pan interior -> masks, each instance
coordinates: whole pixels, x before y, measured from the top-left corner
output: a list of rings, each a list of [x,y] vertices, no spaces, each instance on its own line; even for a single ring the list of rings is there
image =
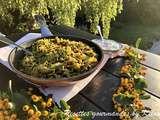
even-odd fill
[[[25,48],[29,48],[35,41],[45,38],[53,38],[57,37],[62,38],[66,39],[64,38],[74,41],[80,41],[88,45],[96,52],[98,56],[97,57],[99,63],[102,59],[102,55],[103,57],[102,50],[98,47],[100,46],[98,46],[94,43],[88,40],[82,39],[84,38],[79,38],[71,36],[49,36],[51,37],[46,37],[40,38],[27,42],[26,42],[20,45]],[[10,65],[15,69],[17,70],[15,71],[19,71],[20,66],[21,68],[19,61],[21,59],[25,56],[25,52],[24,52],[20,49],[18,48],[16,48],[11,52],[9,60],[11,62]],[[97,65],[93,68],[94,70]],[[89,72],[93,71],[91,70],[89,71],[87,72]],[[83,76],[83,72],[81,75]]]

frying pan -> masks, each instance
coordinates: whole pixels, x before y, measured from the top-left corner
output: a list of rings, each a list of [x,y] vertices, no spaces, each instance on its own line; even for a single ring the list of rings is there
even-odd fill
[[[95,71],[99,66],[102,62],[103,57],[103,53],[102,50],[98,45],[91,41],[83,38],[79,38],[74,36],[62,35],[56,36],[52,35],[52,36],[43,37],[36,39],[34,39],[28,42],[25,42],[19,45],[23,47],[23,48],[27,48],[31,46],[35,41],[46,38],[53,38],[57,37],[71,40],[72,41],[80,41],[88,45],[93,48],[93,50],[97,53],[98,57],[98,62],[95,67],[94,67],[90,70],[84,73],[80,74],[76,76],[66,78],[54,79],[50,79],[34,77],[30,75],[28,75],[18,70],[19,64],[18,65],[19,59],[21,59],[25,54],[23,50],[18,48],[19,47],[14,48],[10,53],[8,59],[9,64],[13,72],[17,74],[18,76],[22,78],[28,82],[38,86],[45,86],[43,87],[52,86],[66,86],[71,85],[76,83],[84,78],[85,78]]]

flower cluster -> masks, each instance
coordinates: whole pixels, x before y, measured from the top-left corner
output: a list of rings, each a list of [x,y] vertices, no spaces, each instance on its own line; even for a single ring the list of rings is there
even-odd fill
[[[23,105],[23,108],[22,109],[26,114],[28,120],[64,120],[73,118],[71,119],[74,120],[82,120],[75,114],[72,115],[68,113],[72,112],[68,109],[70,109],[70,107],[67,103],[62,100],[61,101],[61,107],[57,105],[56,104],[51,97],[49,97],[46,99],[45,100],[42,96],[31,93],[33,92],[33,88],[28,88],[27,94],[28,94],[31,100],[32,104],[28,105],[28,104]],[[59,109],[60,108],[61,108],[63,109]],[[63,108],[62,107],[63,105]]]
[[[148,98],[150,97],[144,94],[146,93],[142,90],[147,87],[146,82],[144,78],[145,74],[145,68],[141,66],[139,62],[143,60],[145,60],[144,57],[144,55],[136,52],[136,51],[131,48],[126,48],[125,51],[126,60],[125,64],[121,67],[120,74],[121,78],[120,79],[120,84],[113,95],[113,101],[115,110],[119,113],[119,116],[121,120],[131,120],[135,115],[136,114],[140,115],[145,108],[141,100],[141,99],[145,97],[145,98],[149,97]]]
[[[0,120],[81,120],[81,119],[76,113],[72,113],[70,109],[70,106],[63,100],[60,101],[60,105],[59,105],[53,101],[52,96],[50,96],[46,97],[40,94],[34,94],[39,92],[36,91],[36,89],[30,88],[28,88],[28,91],[24,90],[17,92],[11,92],[5,91],[5,92],[0,91]]]
[[[1,98],[0,99],[0,120],[20,120],[16,117],[18,116],[14,113],[13,114],[11,110],[13,106],[13,105],[9,100],[8,98],[3,98],[5,99]]]

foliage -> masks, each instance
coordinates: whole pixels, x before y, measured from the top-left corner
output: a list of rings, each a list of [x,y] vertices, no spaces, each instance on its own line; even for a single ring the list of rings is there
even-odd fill
[[[38,92],[37,89],[31,88],[31,87],[27,89],[23,89],[16,91],[12,91],[12,90],[11,86],[10,89],[7,91],[0,91],[0,120],[5,120],[3,119],[10,120],[89,120],[92,118],[92,114],[91,112],[91,116],[79,116],[77,113],[71,112],[70,107],[64,100],[60,100],[60,105],[59,105],[52,99],[52,95],[48,96],[47,97]]]
[[[140,44],[142,40],[141,38],[138,38],[136,41],[135,47],[138,48],[139,48]]]
[[[129,95],[126,95],[121,93],[121,94],[118,95],[114,97],[114,100],[123,105],[127,105],[132,104],[133,100],[134,100],[133,96]]]
[[[0,0],[1,4],[0,5],[0,20],[2,25],[1,28],[6,28],[7,32],[9,27],[9,29],[13,29],[24,30],[33,29],[34,25],[34,19],[33,19],[35,14],[46,15],[44,16],[48,19],[49,23],[63,24],[74,27],[73,26],[75,25],[75,20],[78,14],[76,14],[80,11],[84,13],[85,19],[90,25],[89,26],[90,31],[94,33],[97,33],[96,26],[100,24],[102,27],[104,36],[108,37],[109,33],[110,25],[112,19],[116,19],[115,18],[119,12],[120,13],[123,7],[123,3],[122,5],[123,0],[71,0],[73,1],[67,0],[4,0],[6,1]]]
[[[97,33],[97,29],[96,26],[100,24],[102,27],[102,31],[105,37],[107,37],[109,34],[111,20],[114,19],[115,21],[115,17],[116,17],[118,13],[120,13],[123,8],[123,3],[122,5],[123,0],[83,0],[82,5],[83,9],[84,7],[85,16],[86,14],[86,19],[90,24],[90,31],[94,33]]]
[[[121,80],[119,87],[118,87],[113,95],[113,100],[114,106],[117,112],[120,113],[120,119],[126,119],[130,120],[134,117],[135,113],[140,116],[142,116],[144,115],[144,111],[147,111],[146,107],[143,105],[142,100],[145,100],[150,98],[150,96],[145,94],[144,89],[145,88],[147,87],[146,81],[144,77],[146,68],[145,69],[142,65],[141,67],[140,61],[146,60],[144,59],[144,55],[139,53],[132,48],[130,47],[124,49],[125,55],[125,56],[127,59],[125,62],[125,63],[121,68],[120,72]],[[140,44],[141,40],[142,39],[138,39],[136,43],[136,47],[138,48]]]

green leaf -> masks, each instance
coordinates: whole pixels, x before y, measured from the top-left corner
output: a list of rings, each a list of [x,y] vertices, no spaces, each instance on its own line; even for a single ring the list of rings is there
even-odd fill
[[[10,98],[9,93],[8,91],[4,92],[5,91],[0,91],[0,98],[4,99],[5,98]]]
[[[12,101],[15,105],[16,111],[18,112],[23,108],[21,107],[25,104],[29,104],[28,105],[30,104],[28,100],[25,96],[18,92],[14,92],[16,93],[13,93],[13,95],[11,99],[12,99]]]
[[[133,103],[133,99],[134,99],[132,95],[118,94],[120,95],[115,96],[114,99],[117,103],[124,105],[129,105]]]
[[[141,38],[138,38],[136,41],[135,47],[138,48],[139,48],[140,44],[142,40]]]
[[[53,107],[52,110],[54,112],[61,112],[62,111],[57,105]]]
[[[72,116],[70,116],[68,120],[74,120],[74,117]]]
[[[57,120],[65,120],[66,117],[65,113],[61,112],[58,112],[57,115]]]
[[[152,97],[149,95],[140,95],[140,99],[145,100],[150,99]]]
[[[135,89],[137,90],[141,90],[147,87],[147,85],[145,79],[141,78],[139,78],[135,80]]]
[[[69,110],[70,108],[71,107],[67,104],[68,103],[63,100],[60,100],[60,103],[62,110]]]
[[[131,77],[130,73],[120,73],[120,76],[123,77],[130,78]]]
[[[143,90],[139,89],[135,89],[138,94],[142,94],[143,92]]]

